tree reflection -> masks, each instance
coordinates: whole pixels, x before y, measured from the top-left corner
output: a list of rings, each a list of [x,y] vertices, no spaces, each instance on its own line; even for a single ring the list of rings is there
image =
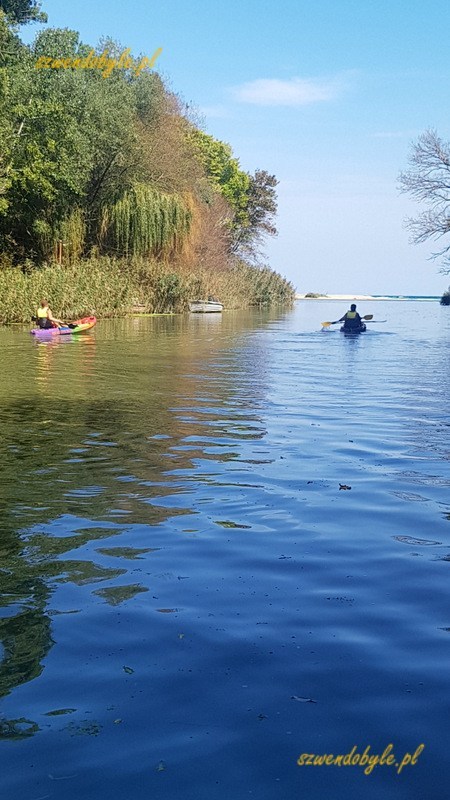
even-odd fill
[[[4,649],[0,666],[0,697],[41,676],[44,660],[53,644],[49,603],[55,588],[65,583],[88,585],[114,580],[129,572],[127,568],[113,568],[103,562],[120,555],[112,547],[97,548],[95,556],[73,558],[73,552],[131,530],[134,525],[147,526],[149,548],[122,548],[122,559],[151,551],[154,527],[179,515],[194,513],[190,506],[162,504],[160,499],[180,494],[180,473],[185,497],[189,480],[211,484],[211,475],[198,469],[198,459],[224,463],[239,458],[239,443],[266,435],[257,410],[266,392],[264,346],[261,337],[249,346],[248,322],[232,318],[213,326],[199,319],[189,322],[184,318],[156,318],[112,323],[102,344],[69,346],[53,343],[23,347],[23,373],[17,374],[15,347],[6,348],[4,371],[5,379],[0,389],[0,419],[3,437],[0,491],[0,576],[2,595],[0,602],[0,641]],[[113,607],[147,591],[147,587],[134,582],[121,586],[114,585],[95,590],[97,597]],[[38,728],[37,724],[19,718],[0,722],[0,738],[21,738],[32,735]],[[266,321],[254,318],[256,328]]]

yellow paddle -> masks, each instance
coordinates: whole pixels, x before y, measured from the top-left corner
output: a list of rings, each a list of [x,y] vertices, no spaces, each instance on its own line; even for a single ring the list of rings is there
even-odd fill
[[[336,324],[341,320],[339,320],[331,322],[329,321],[323,322],[321,323],[323,327],[328,327],[334,324]],[[360,319],[367,320],[372,320],[373,318],[373,314],[369,314],[364,316]]]

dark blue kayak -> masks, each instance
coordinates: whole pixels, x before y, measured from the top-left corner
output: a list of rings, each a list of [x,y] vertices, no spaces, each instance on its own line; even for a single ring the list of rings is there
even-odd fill
[[[354,335],[359,334],[366,331],[366,326],[363,322],[359,327],[349,328],[351,327],[345,327],[345,325],[341,326],[340,331],[346,334]]]

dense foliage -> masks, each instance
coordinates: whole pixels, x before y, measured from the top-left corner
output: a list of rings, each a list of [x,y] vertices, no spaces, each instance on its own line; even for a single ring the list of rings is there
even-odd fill
[[[449,289],[444,292],[441,298],[440,303],[442,305],[450,305],[450,286]]]
[[[36,21],[45,22],[48,16],[40,10],[40,3],[35,0],[0,0],[0,10],[4,12],[8,19],[13,23],[21,25],[31,21]]]
[[[56,265],[31,270],[27,274],[19,269],[0,269],[0,322],[28,322],[36,312],[36,304],[41,297],[50,297],[60,319],[75,319],[88,313],[101,317],[125,315],[138,305],[141,312],[182,312],[186,307],[188,300],[197,297],[218,296],[228,309],[252,306],[265,307],[292,303],[294,287],[270,268],[257,269],[242,262],[235,262],[226,269],[216,271],[199,267],[193,272],[175,269],[170,263],[140,258],[125,260],[103,256],[73,263],[70,269]]]
[[[99,69],[73,66],[74,58],[86,65],[89,59],[107,52],[110,57],[119,59],[124,48],[109,39],[103,40],[95,49],[81,42],[77,33],[67,29],[47,29],[38,34],[32,46],[23,44],[17,34],[17,23],[40,18],[39,4],[33,0],[0,0],[0,223],[0,269],[30,271],[59,261],[65,268],[86,259],[106,257],[126,261],[133,257],[170,265],[172,271],[227,270],[244,259],[257,264],[262,237],[276,234],[273,220],[276,212],[275,177],[260,169],[253,176],[241,169],[229,146],[198,129],[176,96],[167,90],[157,72],[136,70],[138,62],[130,57],[128,65],[112,69],[107,76]],[[43,57],[57,59],[58,68],[43,64]]]
[[[277,209],[275,188],[278,182],[276,178],[263,170],[257,170],[254,175],[244,172],[240,169],[238,160],[234,158],[230,146],[197,129],[193,128],[190,133],[191,139],[198,149],[199,158],[210,181],[228,202],[233,213],[231,218],[228,222],[231,233],[230,240],[231,251],[256,262],[259,256],[258,245],[265,234],[274,236],[277,232],[274,221]]]

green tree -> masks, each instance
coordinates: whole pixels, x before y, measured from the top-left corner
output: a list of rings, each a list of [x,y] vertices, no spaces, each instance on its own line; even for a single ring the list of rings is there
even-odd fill
[[[249,222],[247,210],[248,202],[248,193],[250,184],[249,175],[241,170],[237,159],[233,157],[232,149],[229,145],[193,127],[191,133],[192,140],[197,149],[198,156],[212,185],[222,194],[229,203],[234,213],[233,226],[248,226]]]
[[[277,208],[275,187],[278,183],[277,179],[264,170],[258,170],[252,175],[241,170],[238,160],[234,157],[230,146],[195,128],[191,128],[191,136],[209,180],[228,202],[232,211],[232,216],[229,221],[231,231],[230,249],[233,254],[256,262],[259,260],[261,243],[266,235],[277,235],[274,220]]]
[[[246,212],[248,221],[246,225],[242,225],[237,228],[234,243],[234,249],[237,254],[258,263],[261,252],[261,245],[266,235],[277,236],[277,230],[274,223],[277,210],[276,187],[278,183],[276,177],[263,170],[256,170],[254,175],[249,175],[249,186],[247,194],[247,203]]]
[[[64,264],[95,251],[127,258],[131,254],[159,259],[185,259],[185,263],[213,270],[228,266],[230,256],[257,260],[258,248],[265,234],[274,235],[275,193],[276,179],[261,169],[253,176],[242,170],[229,145],[199,130],[178,97],[168,91],[157,72],[135,74],[136,59],[125,69],[113,69],[106,78],[101,70],[80,65],[92,51],[118,59],[125,49],[118,43],[104,38],[95,49],[81,42],[77,32],[66,29],[48,29],[38,34],[32,46],[24,45],[17,36],[10,4],[10,17],[0,12],[0,123],[0,250],[19,265],[26,258],[38,263],[51,260],[58,239],[65,243]],[[64,59],[80,59],[78,68],[63,63]],[[40,61],[41,57],[56,59],[58,66]],[[37,10],[37,2],[26,7]]]
[[[31,48],[22,47],[15,60],[8,68],[8,91],[4,101],[8,108],[8,117],[15,133],[12,146],[12,161],[3,201],[9,208],[9,215],[3,227],[4,240],[8,236],[18,259],[26,256],[40,260],[50,256],[56,239],[65,238],[70,231],[76,241],[67,243],[79,253],[86,234],[94,240],[103,204],[110,199],[115,200],[135,175],[137,138],[133,127],[134,115],[133,86],[117,71],[104,80],[99,70],[73,69],[35,69],[36,60],[43,54],[64,57],[85,57],[91,48],[80,44],[78,34],[69,30],[47,30],[40,34]]]
[[[36,0],[0,0],[0,8],[6,15],[11,22],[20,25],[33,21],[38,22],[47,22],[47,15],[40,10],[41,3]]]
[[[13,119],[10,106],[11,82],[11,66],[16,62],[23,47],[18,37],[12,30],[4,13],[0,10],[0,217],[7,212],[9,204],[7,197],[7,193],[11,185],[12,152],[18,128],[14,129]]]
[[[35,70],[36,56],[40,54],[40,44],[43,50],[52,43],[52,31],[46,31],[38,37],[35,48],[22,47],[15,61],[8,68],[8,88],[7,101],[14,132],[10,170],[10,186],[7,193],[9,216],[3,229],[13,242],[16,256],[42,257],[51,249],[54,232],[77,198],[81,197],[88,178],[91,160],[83,127],[79,125],[78,112],[83,106],[83,74],[66,70],[63,75],[51,70]],[[75,52],[78,35],[69,31],[59,31],[53,35],[62,54]]]

